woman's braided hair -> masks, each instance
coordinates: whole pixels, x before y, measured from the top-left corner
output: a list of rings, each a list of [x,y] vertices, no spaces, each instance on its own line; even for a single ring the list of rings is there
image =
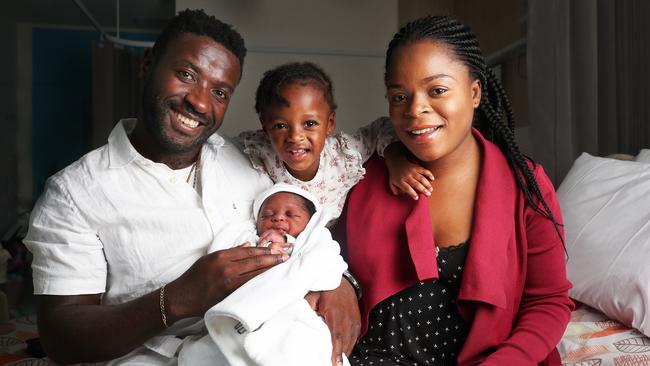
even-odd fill
[[[411,22],[399,30],[389,44],[386,56],[386,77],[392,56],[396,49],[403,45],[422,40],[429,40],[445,44],[461,62],[467,66],[472,77],[481,81],[481,99],[479,108],[475,109],[473,124],[486,138],[494,143],[500,148],[514,172],[519,189],[523,192],[528,203],[538,212],[552,221],[557,232],[563,242],[558,223],[543,196],[528,161],[534,166],[535,164],[531,159],[527,159],[520,151],[514,137],[515,125],[512,109],[504,89],[491,68],[487,67],[476,36],[469,27],[464,25],[454,18],[446,16],[428,16]]]

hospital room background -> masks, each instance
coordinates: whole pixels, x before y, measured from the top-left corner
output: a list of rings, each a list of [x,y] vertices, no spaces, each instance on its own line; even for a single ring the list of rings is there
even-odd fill
[[[517,122],[516,137],[523,152],[543,164],[557,189],[581,153],[602,157],[621,153],[631,160],[650,145],[650,69],[650,2],[643,0],[304,0],[244,0],[154,0],[132,1],[108,0],[9,0],[0,4],[0,43],[4,49],[0,62],[0,240],[11,258],[0,261],[0,286],[7,295],[0,318],[19,316],[32,310],[30,299],[29,255],[21,244],[29,213],[47,178],[91,150],[104,144],[113,125],[121,118],[137,116],[139,104],[138,63],[143,49],[153,41],[164,24],[179,10],[198,7],[232,25],[244,36],[248,50],[243,75],[219,133],[234,135],[243,130],[260,128],[253,107],[255,89],[264,70],[289,61],[314,61],[332,75],[337,105],[337,128],[350,132],[387,113],[383,80],[385,50],[394,33],[410,20],[429,14],[452,14],[471,26],[477,34],[487,60],[501,78],[510,97]]]

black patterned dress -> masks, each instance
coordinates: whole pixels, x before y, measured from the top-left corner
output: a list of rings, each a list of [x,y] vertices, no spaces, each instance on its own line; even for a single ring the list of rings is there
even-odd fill
[[[358,342],[350,358],[351,365],[358,366],[397,365],[456,365],[457,358],[467,336],[469,327],[460,315],[456,302],[468,247],[467,242],[459,245],[441,249],[437,257],[439,272],[439,280],[433,281],[421,282],[398,293],[381,302],[372,309],[369,315],[369,327],[367,332]]]

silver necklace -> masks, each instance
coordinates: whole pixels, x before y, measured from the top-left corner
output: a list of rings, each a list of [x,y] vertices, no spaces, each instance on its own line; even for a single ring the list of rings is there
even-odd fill
[[[200,152],[196,160],[193,164],[187,177],[186,182],[189,183],[191,177],[192,178],[193,176],[193,181],[192,186],[195,190],[196,189],[197,183],[197,178],[200,172]]]

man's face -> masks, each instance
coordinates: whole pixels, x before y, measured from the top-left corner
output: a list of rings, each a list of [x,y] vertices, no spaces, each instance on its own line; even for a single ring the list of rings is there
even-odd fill
[[[143,95],[143,118],[146,128],[156,141],[161,152],[170,153],[188,152],[199,147],[220,127],[229,102],[240,77],[240,64],[235,55],[209,37],[185,32],[172,40],[162,54],[150,55],[151,59],[145,61],[145,83]]]

